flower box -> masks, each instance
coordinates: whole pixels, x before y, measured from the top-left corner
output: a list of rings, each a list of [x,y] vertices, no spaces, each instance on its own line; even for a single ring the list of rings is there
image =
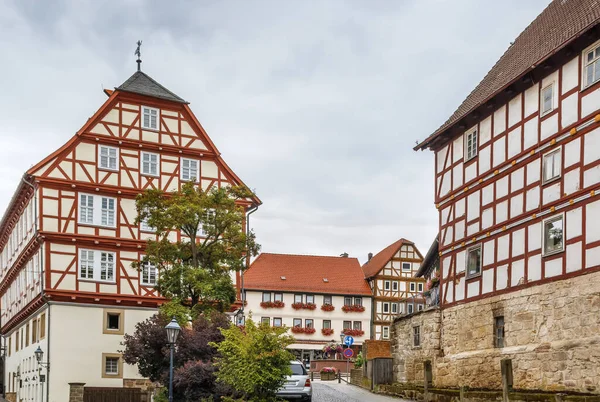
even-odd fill
[[[331,311],[335,310],[335,306],[334,306],[330,304],[324,304],[321,306],[321,310],[326,311]]]
[[[334,367],[323,367],[320,371],[321,380],[327,380],[325,381],[334,380],[337,378],[337,369]]]
[[[323,328],[321,331],[324,336],[329,336],[333,334],[334,332],[334,330],[330,328]]]
[[[346,305],[342,306],[342,311],[346,312],[344,313],[353,312],[363,312],[365,311],[365,307],[361,305]]]
[[[316,308],[316,304],[312,303],[294,303],[291,305],[293,309],[297,310],[304,309],[311,310],[315,310]]]
[[[292,327],[290,331],[297,334],[301,333],[308,334],[313,334],[316,332],[315,328],[309,327]]]
[[[344,335],[357,336],[362,336],[364,335],[364,331],[363,330],[351,329],[344,329],[343,332]]]
[[[281,308],[285,307],[285,303],[284,303],[281,301],[270,301],[268,302],[261,302],[260,305],[263,308]]]

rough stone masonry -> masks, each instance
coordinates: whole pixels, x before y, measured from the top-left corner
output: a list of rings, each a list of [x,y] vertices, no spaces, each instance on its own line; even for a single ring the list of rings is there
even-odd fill
[[[443,309],[435,308],[398,318],[393,325],[391,347],[394,360],[395,381],[419,384],[424,384],[424,362],[430,360],[433,374],[433,386],[439,388],[467,386],[472,388],[493,389],[502,389],[501,360],[512,359],[513,388],[522,390],[567,391],[600,394],[600,272],[593,272],[586,275],[552,282]],[[496,348],[494,341],[494,320],[500,316],[504,317],[505,332],[504,347]],[[420,333],[420,346],[414,346],[414,332],[417,325]]]

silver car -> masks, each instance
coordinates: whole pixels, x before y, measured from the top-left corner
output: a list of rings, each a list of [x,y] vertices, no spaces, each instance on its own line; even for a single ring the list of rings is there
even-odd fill
[[[292,375],[287,377],[283,386],[277,393],[277,397],[288,399],[296,399],[304,401],[312,401],[312,390],[310,378],[302,362],[298,361],[292,361],[290,364]]]

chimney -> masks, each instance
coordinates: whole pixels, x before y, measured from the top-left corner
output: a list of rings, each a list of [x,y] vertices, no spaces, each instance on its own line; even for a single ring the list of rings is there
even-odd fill
[[[373,253],[371,252],[369,253],[368,254],[368,261],[370,261],[372,259],[373,255]]]
[[[346,252],[345,252],[341,254],[340,257],[346,258],[350,255]]]

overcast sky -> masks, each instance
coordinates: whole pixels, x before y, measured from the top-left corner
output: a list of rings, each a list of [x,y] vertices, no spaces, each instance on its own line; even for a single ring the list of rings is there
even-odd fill
[[[345,251],[364,262],[369,251],[376,253],[402,236],[415,242],[424,255],[436,233],[438,219],[433,200],[433,154],[413,151],[412,147],[442,124],[497,60],[519,33],[544,9],[549,0],[359,1],[215,1],[56,1],[0,1],[0,211],[4,211],[24,171],[66,142],[106,100],[102,89],[118,86],[135,71],[135,42],[142,38],[142,70],[187,101],[229,165],[264,202],[251,220],[264,251],[337,256]]]

